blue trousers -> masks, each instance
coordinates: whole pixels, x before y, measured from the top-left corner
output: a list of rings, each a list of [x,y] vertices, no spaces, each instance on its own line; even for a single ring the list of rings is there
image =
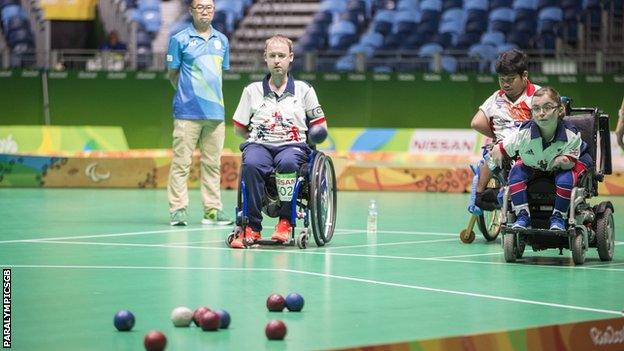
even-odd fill
[[[269,178],[272,173],[298,173],[301,165],[307,161],[310,150],[308,146],[304,143],[292,144],[280,146],[274,146],[255,143],[243,143],[240,148],[242,152],[242,179],[245,183],[247,188],[247,193],[249,225],[254,231],[262,231],[262,201],[265,190],[265,183]],[[287,201],[282,201],[279,214],[281,218],[286,218],[290,219],[291,213],[291,203]]]
[[[578,161],[573,169],[562,171],[555,171],[556,198],[555,199],[554,210],[561,212],[564,217],[567,213],[570,203],[571,190],[576,184],[581,173],[585,170],[585,166]],[[534,174],[537,170],[525,165],[520,160],[512,168],[509,175],[510,193],[514,207],[523,206],[528,204],[527,186],[526,183]]]

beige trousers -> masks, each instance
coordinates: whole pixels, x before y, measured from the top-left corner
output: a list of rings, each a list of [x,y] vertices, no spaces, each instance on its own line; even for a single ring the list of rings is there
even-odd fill
[[[173,212],[179,209],[188,207],[188,180],[194,149],[199,144],[201,154],[200,163],[200,178],[202,199],[204,211],[214,208],[221,210],[222,206],[220,194],[220,159],[224,144],[225,132],[224,120],[192,120],[174,119],[173,142],[173,156],[169,173],[168,190],[169,211]]]

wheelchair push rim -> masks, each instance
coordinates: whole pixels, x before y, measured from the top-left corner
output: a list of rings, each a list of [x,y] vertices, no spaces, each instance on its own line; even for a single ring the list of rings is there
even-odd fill
[[[310,194],[312,231],[316,242],[318,246],[322,246],[332,240],[335,228],[336,210],[337,199],[336,192],[336,176],[332,160],[320,152],[314,163],[311,176],[315,179],[310,183]]]
[[[477,220],[477,224],[480,230],[484,237],[488,241],[492,241],[496,239],[500,232],[501,228],[501,222],[502,218],[500,210],[497,209],[493,211],[483,211],[482,215],[478,216]]]

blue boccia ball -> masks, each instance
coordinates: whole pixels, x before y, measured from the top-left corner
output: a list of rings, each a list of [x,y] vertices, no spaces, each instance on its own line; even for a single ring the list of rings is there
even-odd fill
[[[230,314],[226,311],[221,309],[217,309],[212,312],[215,312],[220,318],[220,326],[218,326],[222,329],[227,329],[231,321]]]
[[[114,324],[116,328],[120,331],[128,331],[132,329],[135,323],[135,317],[130,311],[126,310],[120,310],[115,314],[114,319]]]
[[[321,144],[327,138],[328,132],[324,125],[314,125],[309,128],[308,132],[308,136],[311,142],[315,144]]]
[[[285,301],[286,308],[290,311],[296,312],[301,311],[304,305],[304,300],[302,296],[300,294],[296,293],[291,293],[286,296]]]

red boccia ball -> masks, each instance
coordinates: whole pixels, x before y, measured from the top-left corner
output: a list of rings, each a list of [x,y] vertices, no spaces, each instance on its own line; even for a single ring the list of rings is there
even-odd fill
[[[200,327],[205,331],[217,331],[220,325],[220,318],[218,314],[212,311],[206,311],[206,312],[201,315],[200,315],[199,319]]]
[[[165,335],[161,332],[157,331],[151,331],[145,335],[144,340],[144,346],[147,351],[160,351],[164,350],[167,342]]]
[[[285,301],[284,297],[278,294],[273,294],[268,297],[268,298],[266,302],[267,307],[269,311],[274,312],[282,312],[285,307]]]
[[[280,320],[272,320],[267,323],[265,329],[265,333],[268,339],[273,340],[281,340],[285,337],[287,330],[286,325]]]
[[[199,321],[199,317],[205,313],[206,312],[211,311],[208,307],[204,306],[202,306],[194,310],[192,319],[195,325],[199,327],[200,325]]]

